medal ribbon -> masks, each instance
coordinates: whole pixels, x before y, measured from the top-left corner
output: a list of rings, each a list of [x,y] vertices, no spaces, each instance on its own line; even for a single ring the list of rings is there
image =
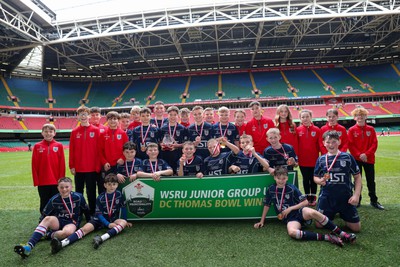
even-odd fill
[[[126,171],[129,178],[133,173],[135,161],[135,158],[132,163],[131,169],[129,173],[128,168],[128,166],[126,160],[125,163]]]
[[[186,160],[185,165],[188,165],[192,163],[195,157],[194,155],[191,159]]]
[[[271,146],[274,150],[282,156],[285,158],[283,159],[288,159],[289,158],[284,149],[283,144],[281,147],[284,153],[283,154],[279,151],[275,149]]]
[[[164,123],[165,118],[162,118],[161,124],[159,127],[157,118],[155,118],[155,121],[157,128],[161,128],[161,127]]]
[[[143,125],[141,125],[141,136],[142,142],[141,140],[142,145],[145,145],[145,141],[149,132],[150,128],[150,125],[148,125],[148,127],[146,131],[144,138],[143,135]]]
[[[172,135],[171,132],[171,127],[169,122],[168,126],[169,130],[169,135],[173,138],[171,139],[175,140],[175,135],[177,127],[177,125],[174,126],[174,129]]]
[[[221,137],[225,137],[227,132],[228,128],[229,125],[226,126],[226,128],[222,134],[222,130],[221,123],[219,123],[219,128],[221,136]]]
[[[73,220],[74,211],[73,207],[73,203],[72,198],[70,193],[69,195],[69,200],[71,207],[71,211],[68,207],[67,204],[61,196],[61,200],[62,200],[65,210],[66,209],[70,217],[74,224],[75,223],[76,223],[74,219]]]
[[[281,199],[282,200],[278,201],[278,187],[276,187],[276,193],[275,191],[276,196],[276,200],[279,207],[278,210],[280,212],[282,211],[283,201],[283,200],[285,193],[286,187],[285,185],[282,191]]]
[[[151,161],[149,159],[150,166],[152,173],[155,173],[157,171],[158,165],[158,161],[157,159],[154,167],[153,169],[153,165]]]
[[[107,192],[105,193],[106,203],[107,212],[110,220],[112,215],[114,205],[115,203],[116,192],[113,193],[113,199],[112,197],[111,208],[109,205],[108,199],[107,194],[108,196]]]
[[[333,167],[333,166],[341,152],[339,150],[332,162],[330,166],[328,164],[328,156],[326,153],[326,159],[325,157],[326,161],[326,166],[328,174],[330,171]]]
[[[204,121],[201,126],[200,133],[198,132],[197,123],[195,123],[195,129],[198,134],[199,134],[200,138],[201,138],[203,130],[204,125]]]
[[[213,157],[215,154],[220,152],[220,146],[219,142],[218,142],[213,149],[212,154]]]

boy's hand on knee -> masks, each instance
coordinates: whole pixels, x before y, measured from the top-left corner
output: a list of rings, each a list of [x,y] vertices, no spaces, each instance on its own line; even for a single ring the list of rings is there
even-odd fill
[[[257,229],[264,227],[264,224],[260,222],[259,222],[255,224],[254,223],[254,228]]]

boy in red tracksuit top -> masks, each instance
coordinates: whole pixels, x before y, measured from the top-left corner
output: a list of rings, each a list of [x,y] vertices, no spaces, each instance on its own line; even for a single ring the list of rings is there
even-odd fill
[[[58,193],[58,179],[65,177],[65,159],[63,145],[53,139],[56,134],[56,127],[52,124],[44,124],[42,128],[42,135],[44,139],[40,142],[35,144],[33,149],[31,166],[32,170],[33,184],[38,187],[38,191],[40,199],[40,212],[41,214],[47,203],[54,195]]]
[[[258,101],[254,101],[249,104],[249,108],[251,109],[253,117],[246,125],[245,129],[245,133],[252,136],[255,150],[259,153],[263,154],[265,149],[270,145],[267,139],[266,134],[269,129],[275,127],[275,126],[272,120],[268,118],[264,118],[262,115],[262,110],[261,105]]]
[[[117,163],[121,165],[124,163],[123,148],[124,144],[129,141],[127,134],[123,130],[119,128],[119,121],[120,115],[114,111],[109,111],[106,116],[108,125],[108,129],[100,136],[100,160],[106,175],[109,173],[117,173]]]
[[[298,141],[298,162],[303,179],[304,192],[307,196],[310,206],[316,206],[316,201],[317,185],[314,181],[314,170],[315,164],[319,156],[320,149],[319,146],[319,142],[321,139],[320,133],[320,129],[312,123],[312,113],[310,110],[302,109],[299,114],[301,125],[298,127],[296,129]]]
[[[70,138],[69,166],[71,173],[74,177],[76,192],[84,194],[84,188],[86,183],[86,192],[91,215],[95,215],[96,199],[96,186],[101,168],[101,164],[98,156],[100,132],[98,128],[89,123],[90,113],[90,108],[83,106],[77,109],[77,117],[80,124],[79,126],[72,130]]]
[[[101,134],[104,133],[105,129],[106,131],[108,127],[100,123],[101,117],[101,109],[98,107],[93,107],[91,108],[90,109],[90,120],[89,118],[90,124],[91,124],[96,127],[98,127]]]
[[[377,136],[374,127],[367,125],[366,122],[368,111],[364,108],[355,108],[351,113],[354,118],[356,125],[352,126],[349,130],[348,134],[349,140],[349,149],[351,154],[355,159],[359,167],[362,175],[362,168],[364,169],[367,182],[368,192],[369,190],[370,203],[373,207],[384,211],[384,207],[378,202],[378,198],[376,195],[375,172],[374,168],[375,160],[375,153],[377,149],[378,143]],[[360,197],[360,203],[361,201],[361,195]]]
[[[321,139],[319,143],[320,145],[321,156],[327,153],[328,152],[324,145],[323,144],[322,136],[325,132],[334,130],[338,132],[339,132],[340,139],[340,143],[339,150],[342,152],[347,152],[348,146],[348,137],[346,128],[338,123],[338,118],[339,118],[337,109],[328,109],[326,113],[327,121],[326,125],[322,126],[321,129]]]

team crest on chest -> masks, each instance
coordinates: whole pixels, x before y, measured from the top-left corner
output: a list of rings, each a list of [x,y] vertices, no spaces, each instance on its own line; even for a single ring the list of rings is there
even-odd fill
[[[95,135],[95,133],[94,132],[90,132],[89,136],[91,137],[89,138],[93,138]]]
[[[311,134],[312,137],[315,137],[316,136],[316,132],[314,131],[312,131]]]
[[[53,147],[53,151],[56,152],[58,152],[58,147]]]
[[[290,195],[289,194],[285,194],[285,199],[289,200],[288,199],[290,198]]]
[[[180,135],[180,131],[177,131],[176,134],[177,137],[181,136]]]
[[[150,132],[150,137],[153,138],[154,138],[154,132]]]
[[[207,136],[209,135],[209,130],[204,130],[204,135]]]
[[[228,130],[227,133],[227,135],[232,135],[232,131],[230,130]]]
[[[268,124],[264,124],[263,126],[265,130],[266,129],[268,128]]]
[[[200,166],[198,165],[197,164],[195,168],[198,173],[200,170]]]
[[[371,132],[370,131],[366,131],[366,134],[368,137],[371,136]]]
[[[79,133],[78,134],[77,132],[76,137],[78,140],[81,136],[81,134]]]
[[[346,161],[344,160],[340,160],[340,165],[341,167],[345,167],[346,165]]]
[[[122,135],[121,134],[117,134],[117,139],[120,140],[122,139]]]

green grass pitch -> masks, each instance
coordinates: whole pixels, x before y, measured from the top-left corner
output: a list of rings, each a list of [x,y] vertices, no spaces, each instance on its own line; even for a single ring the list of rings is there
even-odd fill
[[[353,245],[346,244],[343,249],[325,242],[305,242],[293,240],[287,235],[285,225],[276,220],[268,220],[264,228],[257,230],[253,229],[254,220],[230,221],[151,221],[135,222],[133,227],[125,230],[119,235],[103,244],[98,250],[94,250],[91,245],[93,233],[82,240],[64,249],[56,255],[51,255],[49,241],[39,242],[28,259],[23,260],[13,252],[14,245],[27,241],[38,222],[38,209],[39,201],[37,189],[33,187],[30,171],[31,152],[0,153],[0,211],[1,231],[0,238],[1,266],[104,266],[108,265],[143,266],[314,266],[318,265],[335,266],[398,266],[400,259],[400,230],[399,226],[400,208],[399,180],[400,166],[399,162],[400,136],[379,137],[379,146],[377,154],[376,173],[377,192],[380,202],[387,208],[383,212],[370,207],[365,178],[363,182],[363,203],[359,211],[363,229],[358,235],[357,242]],[[338,217],[335,222],[342,226],[343,222]],[[313,225],[308,230],[316,230]]]

